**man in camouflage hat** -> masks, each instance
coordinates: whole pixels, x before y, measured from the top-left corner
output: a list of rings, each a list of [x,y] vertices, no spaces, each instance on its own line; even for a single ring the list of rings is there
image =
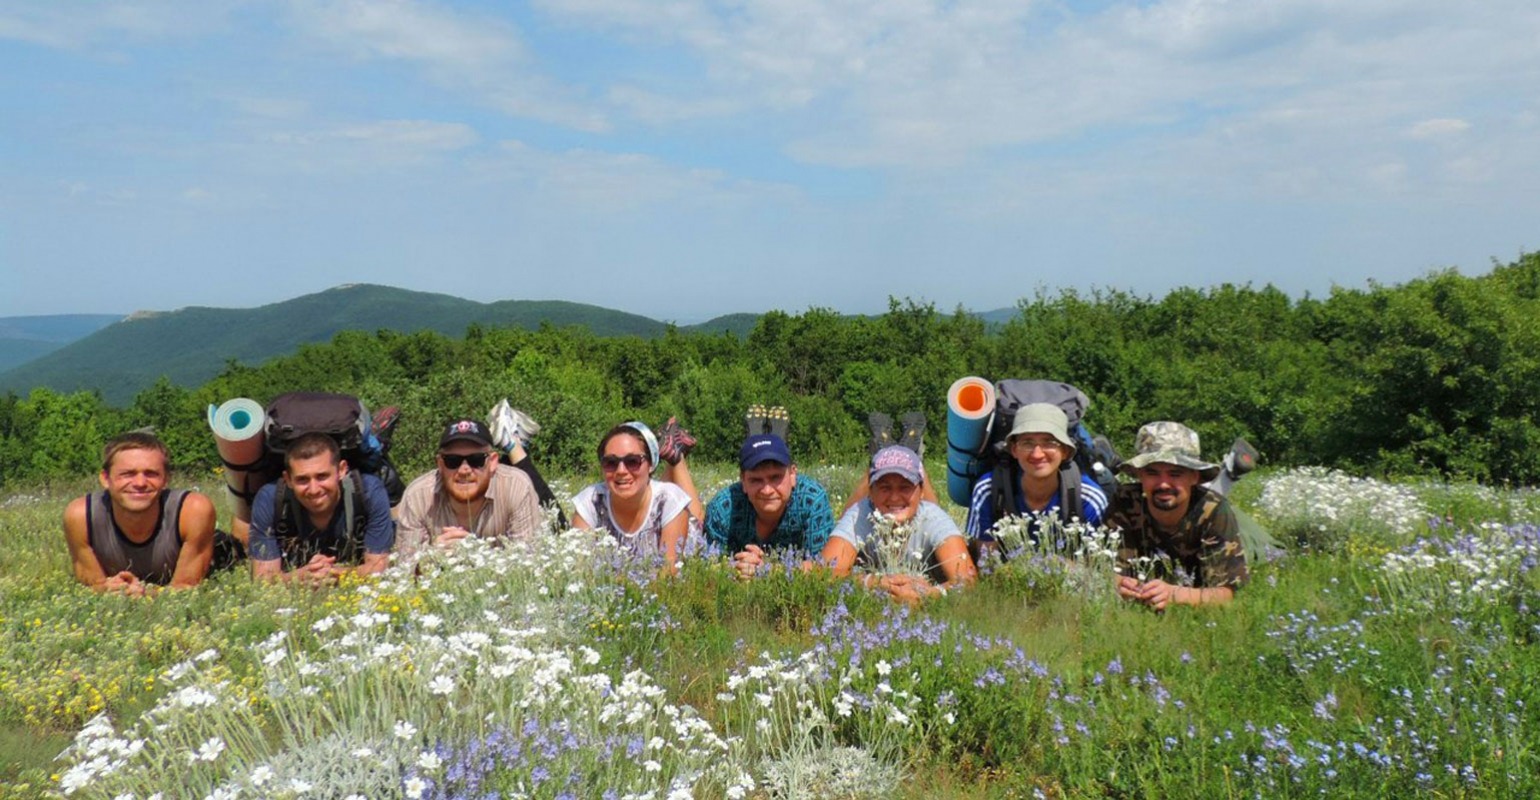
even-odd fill
[[[1121,471],[1137,479],[1137,483],[1121,485],[1114,494],[1106,520],[1109,527],[1122,530],[1117,588],[1120,597],[1161,610],[1172,604],[1200,605],[1228,603],[1249,577],[1235,514],[1224,497],[1199,485],[1218,476],[1221,466],[1201,460],[1198,433],[1176,422],[1162,421],[1143,425],[1136,438],[1136,455],[1122,464]],[[1192,578],[1192,585],[1178,585],[1172,569],[1178,569]]]

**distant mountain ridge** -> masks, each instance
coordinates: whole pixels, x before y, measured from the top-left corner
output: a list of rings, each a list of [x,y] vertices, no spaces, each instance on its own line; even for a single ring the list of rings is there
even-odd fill
[[[36,359],[122,319],[122,314],[64,314],[51,315],[0,317],[0,373]]]
[[[450,336],[462,336],[469,325],[534,329],[546,322],[561,327],[580,325],[599,335],[658,336],[667,329],[666,323],[621,311],[573,302],[509,300],[483,303],[450,296],[367,284],[352,284],[251,309],[190,307],[168,312],[135,312],[76,340],[0,373],[0,391],[26,392],[41,385],[60,391],[98,389],[109,403],[123,405],[163,375],[184,386],[196,386],[216,376],[230,358],[253,365],[294,351],[302,344],[329,341],[338,331],[391,329],[405,334],[429,329]],[[758,318],[757,314],[732,314],[695,325],[679,326],[681,331],[728,332],[745,336]]]

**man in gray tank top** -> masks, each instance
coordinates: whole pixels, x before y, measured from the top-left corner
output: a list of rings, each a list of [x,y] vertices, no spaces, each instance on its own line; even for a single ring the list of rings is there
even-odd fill
[[[166,490],[170,460],[165,446],[151,433],[133,432],[110,439],[104,450],[102,471],[98,476],[104,491],[73,500],[64,511],[64,530],[76,580],[97,590],[141,596],[152,586],[191,587],[201,582],[208,571],[213,553],[216,514],[212,502],[205,495],[185,490]]]

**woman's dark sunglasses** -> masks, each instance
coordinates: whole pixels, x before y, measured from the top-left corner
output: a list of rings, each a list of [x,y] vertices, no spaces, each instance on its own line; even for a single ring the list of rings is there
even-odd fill
[[[607,473],[614,472],[623,465],[630,472],[638,472],[647,461],[643,456],[632,454],[622,457],[608,455],[601,457],[600,462],[603,471]]]
[[[440,454],[440,458],[446,468],[452,471],[458,470],[462,464],[469,464],[473,470],[479,470],[484,467],[490,454],[483,452],[468,454]]]

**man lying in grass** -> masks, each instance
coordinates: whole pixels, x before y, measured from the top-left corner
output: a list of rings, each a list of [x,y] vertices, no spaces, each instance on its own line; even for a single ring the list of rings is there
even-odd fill
[[[1122,531],[1117,592],[1123,599],[1144,604],[1158,611],[1172,604],[1199,605],[1228,603],[1249,577],[1237,520],[1226,498],[1199,485],[1216,477],[1222,467],[1201,460],[1198,433],[1176,422],[1162,421],[1143,425],[1136,437],[1137,454],[1120,467],[1139,482],[1121,485],[1113,495],[1107,518],[1108,526]],[[1177,586],[1170,567],[1179,567],[1194,578],[1194,586]]]
[[[491,431],[476,419],[462,418],[449,421],[442,432],[436,458],[436,469],[417,477],[406,489],[399,507],[398,554],[407,558],[426,546],[452,547],[454,543],[471,536],[492,539],[504,537],[527,538],[534,536],[544,518],[535,484],[528,473],[512,466],[501,464]]]
[[[869,474],[869,496],[848,508],[836,524],[821,557],[836,576],[847,576],[858,563],[868,571],[861,579],[865,586],[886,592],[899,601],[914,602],[929,596],[944,595],[948,589],[973,582],[977,572],[968,552],[967,542],[949,515],[932,501],[922,499],[924,479],[920,456],[902,444],[885,447],[872,456]],[[933,584],[928,575],[940,580]]]
[[[326,582],[355,566],[359,574],[376,574],[387,567],[396,532],[385,487],[376,476],[349,470],[336,441],[324,433],[311,433],[296,439],[286,450],[283,477],[259,490],[252,504],[249,549],[253,578]]]
[[[834,520],[827,493],[813,477],[799,474],[782,436],[774,432],[749,435],[740,451],[740,481],[718,492],[706,508],[704,529],[708,543],[731,555],[734,568],[740,578],[753,579],[767,562],[768,550],[788,550],[798,553],[797,558],[808,558],[824,550]]]
[[[216,515],[212,502],[202,494],[186,490],[168,490],[169,456],[165,445],[151,433],[131,432],[111,439],[104,449],[102,470],[99,477],[103,491],[73,500],[65,510],[63,524],[75,576],[80,582],[99,591],[141,596],[152,586],[193,587],[203,580],[213,557]]]

